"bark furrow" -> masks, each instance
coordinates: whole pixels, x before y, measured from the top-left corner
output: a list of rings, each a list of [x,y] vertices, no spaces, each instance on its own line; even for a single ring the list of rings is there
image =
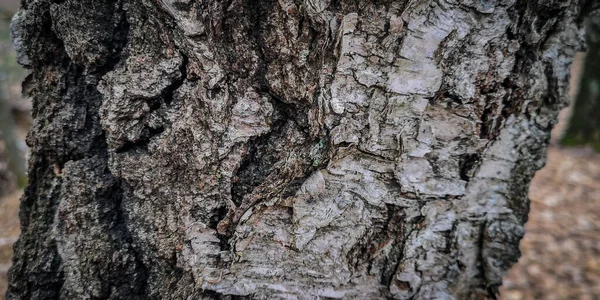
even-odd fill
[[[321,0],[214,1],[206,0],[25,0],[12,24],[21,62],[33,70],[24,86],[34,102],[34,124],[27,141],[32,149],[30,180],[21,208],[22,235],[15,248],[14,266],[10,269],[9,299],[81,298],[86,299],[213,299],[228,298],[465,299],[494,298],[503,274],[520,256],[518,245],[528,213],[527,187],[534,172],[544,164],[545,149],[559,109],[566,105],[568,69],[575,51],[581,47],[580,28],[585,1]]]

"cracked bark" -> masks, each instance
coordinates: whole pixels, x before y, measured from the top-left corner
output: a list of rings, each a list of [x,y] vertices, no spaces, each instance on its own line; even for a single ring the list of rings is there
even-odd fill
[[[585,1],[452,1],[448,0],[368,1],[281,0],[277,1],[89,0],[25,0],[11,24],[19,61],[33,70],[24,84],[33,101],[34,124],[27,140],[32,149],[29,183],[21,207],[22,234],[15,247],[14,264],[9,273],[8,299],[98,299],[329,298],[458,299],[495,297],[503,273],[517,260],[528,209],[527,186],[535,171],[543,165],[550,130],[566,100],[568,69],[574,52],[581,46],[580,24]]]

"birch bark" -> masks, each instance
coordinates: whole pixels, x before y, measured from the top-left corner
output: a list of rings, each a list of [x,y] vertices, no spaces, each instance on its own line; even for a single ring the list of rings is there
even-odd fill
[[[527,187],[535,171],[543,166],[547,141],[559,109],[566,105],[568,70],[573,54],[582,44],[580,29],[584,8],[593,1],[503,0],[420,0],[398,1],[364,0],[218,0],[24,0],[12,27],[21,62],[33,70],[23,87],[34,100],[34,124],[27,141],[31,147],[30,181],[21,205],[22,236],[15,246],[14,266],[10,269],[8,299],[232,299],[237,297],[303,299],[469,299],[494,298],[504,273],[517,259],[528,211]]]

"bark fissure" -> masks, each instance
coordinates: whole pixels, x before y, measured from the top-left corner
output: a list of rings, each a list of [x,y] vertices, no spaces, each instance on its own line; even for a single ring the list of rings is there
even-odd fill
[[[346,0],[274,1],[238,0],[223,1],[137,0],[121,1],[27,0],[13,23],[16,38],[24,39],[18,58],[34,69],[27,84],[33,87],[34,125],[28,141],[33,150],[32,181],[22,203],[23,236],[17,246],[9,293],[15,299],[54,297],[111,299],[126,298],[154,299],[293,298],[363,299],[494,298],[503,274],[519,256],[518,247],[528,210],[527,185],[536,170],[541,167],[548,136],[559,108],[566,102],[566,73],[575,48],[581,11],[574,1],[402,1]],[[42,277],[38,262],[27,262],[28,253],[39,253],[41,259],[52,262]],[[32,243],[35,236],[44,237],[44,243]],[[42,202],[50,190],[53,201]]]

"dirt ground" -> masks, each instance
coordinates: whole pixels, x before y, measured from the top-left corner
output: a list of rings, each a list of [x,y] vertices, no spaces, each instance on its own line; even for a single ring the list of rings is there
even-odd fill
[[[7,282],[6,274],[11,264],[12,250],[12,245],[17,239],[20,232],[19,228],[18,213],[19,199],[21,194],[20,190],[0,200],[0,299],[4,299],[4,295],[6,290],[6,280]]]

